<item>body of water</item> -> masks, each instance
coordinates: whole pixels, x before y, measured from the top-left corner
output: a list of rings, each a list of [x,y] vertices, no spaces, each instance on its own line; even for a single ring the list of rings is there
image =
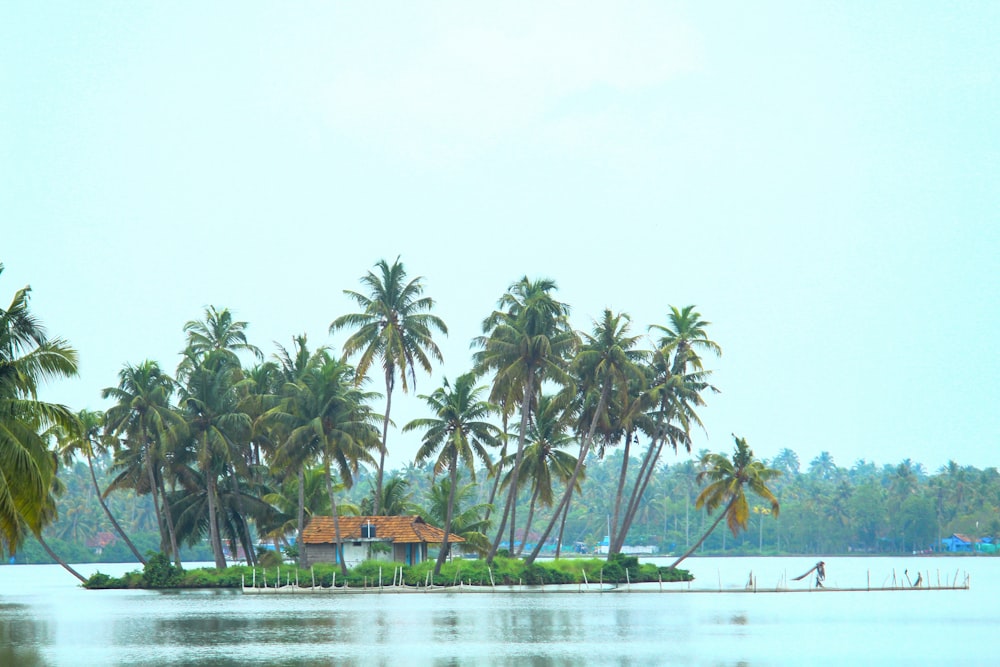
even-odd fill
[[[794,583],[791,579],[811,568],[817,558],[691,558],[684,564],[698,577],[694,583],[631,592],[409,593],[246,595],[233,591],[85,591],[58,565],[0,566],[0,665],[16,667],[106,665],[695,665],[727,666],[814,665],[931,665],[954,661],[993,664],[1000,627],[1000,557],[826,558],[827,587],[878,587],[915,580],[918,572],[930,585],[960,583],[969,575],[971,590],[915,591],[808,592],[813,578]],[[93,565],[79,567],[85,575],[97,569],[117,575],[136,566]],[[762,592],[779,586],[802,590],[797,593]],[[757,594],[743,592],[752,575],[756,579]]]

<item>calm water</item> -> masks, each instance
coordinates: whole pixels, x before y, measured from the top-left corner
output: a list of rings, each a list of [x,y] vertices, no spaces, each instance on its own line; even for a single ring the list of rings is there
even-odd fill
[[[686,564],[698,578],[696,584],[672,587],[682,593],[632,592],[627,594],[562,592],[490,594],[243,595],[237,592],[84,591],[58,566],[0,566],[0,667],[50,665],[581,665],[909,665],[943,664],[959,654],[977,664],[988,664],[995,654],[1000,628],[1000,558],[972,558],[827,558],[827,586],[849,587],[879,586],[920,573],[933,584],[971,575],[970,591],[749,594],[741,592],[752,571],[759,590],[786,582],[789,587],[808,588],[807,583],[789,581],[812,566],[817,558],[691,558]],[[96,569],[116,575],[135,566],[80,566],[85,575]]]

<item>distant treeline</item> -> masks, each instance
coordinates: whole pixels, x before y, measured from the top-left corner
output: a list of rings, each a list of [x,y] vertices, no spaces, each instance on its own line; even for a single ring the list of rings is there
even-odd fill
[[[757,554],[897,553],[940,549],[940,539],[958,533],[979,537],[1000,535],[1000,474],[995,467],[981,469],[952,462],[932,473],[908,459],[896,465],[858,461],[848,468],[837,466],[827,452],[802,467],[795,452],[786,449],[766,463],[784,473],[771,483],[782,505],[778,520],[757,504],[748,529],[736,538],[720,527],[704,544],[704,553]],[[677,553],[700,536],[711,517],[694,508],[699,489],[696,458],[660,467],[649,485],[627,544],[658,546],[660,553]],[[65,559],[72,562],[134,562],[134,558],[115,533],[97,502],[86,465],[79,463],[60,472],[66,489],[60,500],[60,519],[44,531],[48,540]],[[592,458],[587,464],[587,476],[565,526],[563,552],[572,551],[578,542],[591,554],[606,534],[608,515],[614,500],[623,455],[617,450],[603,459]],[[155,551],[160,541],[150,497],[121,491],[107,497],[113,513],[141,550]],[[410,466],[388,474],[403,491],[407,511],[434,516],[434,478],[431,466]],[[349,493],[345,508],[348,513],[363,510],[373,480],[364,476]],[[483,470],[476,485],[464,479],[466,507],[476,507],[489,493],[489,484]],[[16,556],[17,562],[52,562],[33,539]],[[204,542],[182,547],[185,560],[211,560],[211,547]],[[94,462],[102,489],[110,480],[107,457]],[[530,498],[523,493],[517,512],[526,512]],[[99,547],[102,537],[112,541]]]

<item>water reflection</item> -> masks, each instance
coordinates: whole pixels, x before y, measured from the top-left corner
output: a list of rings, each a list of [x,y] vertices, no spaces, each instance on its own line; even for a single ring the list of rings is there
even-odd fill
[[[46,664],[39,650],[42,646],[52,644],[54,631],[50,622],[33,617],[29,606],[18,604],[0,604],[0,665],[14,665],[28,667],[38,667]]]
[[[28,566],[0,567],[0,666],[53,667],[91,665],[196,665],[227,666],[262,665],[428,666],[565,667],[580,665],[642,666],[680,664],[708,667],[788,666],[801,664],[804,655],[813,666],[832,667],[851,663],[903,667],[945,654],[952,645],[990,645],[1000,617],[993,602],[1000,592],[1000,558],[969,561],[977,566],[979,587],[960,592],[839,593],[786,595],[706,592],[698,594],[619,593],[607,594],[550,593],[324,594],[257,596],[209,592],[162,594],[139,591],[83,591],[71,580],[61,587],[63,572]],[[867,569],[916,569],[912,562],[831,560],[836,575],[846,580],[852,567],[864,581]],[[711,560],[711,571],[722,570],[721,581],[743,582],[747,561]],[[776,580],[783,569],[799,570],[797,561],[755,561],[753,569]],[[956,568],[955,561],[920,561],[922,568]],[[832,636],[851,636],[852,642],[831,641]]]

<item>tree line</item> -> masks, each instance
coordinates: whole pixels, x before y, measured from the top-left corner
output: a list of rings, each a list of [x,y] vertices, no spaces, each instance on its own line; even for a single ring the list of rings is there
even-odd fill
[[[248,325],[225,308],[206,307],[202,318],[184,324],[185,348],[174,371],[148,359],[126,364],[101,395],[112,403],[104,412],[77,411],[38,400],[37,383],[76,374],[77,354],[65,340],[49,337],[28,307],[29,288],[21,289],[0,318],[0,538],[11,554],[32,534],[44,545],[43,531],[59,514],[60,466],[85,461],[107,519],[140,563],[145,559],[106,501],[122,494],[148,501],[159,538],[158,549],[180,565],[180,545],[208,542],[216,567],[225,568],[227,553],[244,552],[252,564],[258,537],[280,540],[301,533],[310,513],[324,512],[336,517],[349,510],[381,515],[406,509],[404,477],[385,475],[394,391],[411,391],[418,371],[429,373],[442,358],[434,337],[447,332],[421,277],[410,278],[399,259],[379,262],[362,278],[363,292],[345,290],[360,311],[333,318],[329,332],[350,332],[340,353],[324,345],[311,350],[304,334],[268,357],[247,338]],[[557,557],[568,536],[576,536],[591,494],[583,490],[610,459],[616,461],[605,511],[609,555],[618,554],[635,526],[648,524],[660,480],[672,475],[662,459],[663,450],[691,452],[692,430],[703,427],[696,411],[715,390],[701,355],[721,355],[721,347],[707,336],[708,324],[693,306],[669,308],[665,322],[648,327],[648,336],[633,333],[629,315],[606,309],[587,332],[569,326],[569,305],[558,300],[555,281],[525,277],[512,283],[481,323],[469,371],[423,396],[428,415],[401,426],[420,435],[421,445],[412,467],[429,466],[445,534],[460,528],[483,536],[473,540],[490,562],[502,546],[530,563],[554,543]],[[759,462],[741,437],[731,457],[703,452],[694,471],[695,483],[709,482],[694,498],[695,508],[721,509],[734,539],[755,516],[743,489],[752,491],[772,514],[800,498],[781,485],[779,469]],[[110,459],[110,481],[99,486],[94,461]],[[365,498],[356,497],[360,479],[371,481]],[[847,501],[835,492],[828,500],[844,505]],[[460,505],[473,497],[471,514]],[[448,554],[444,544],[436,570]]]

